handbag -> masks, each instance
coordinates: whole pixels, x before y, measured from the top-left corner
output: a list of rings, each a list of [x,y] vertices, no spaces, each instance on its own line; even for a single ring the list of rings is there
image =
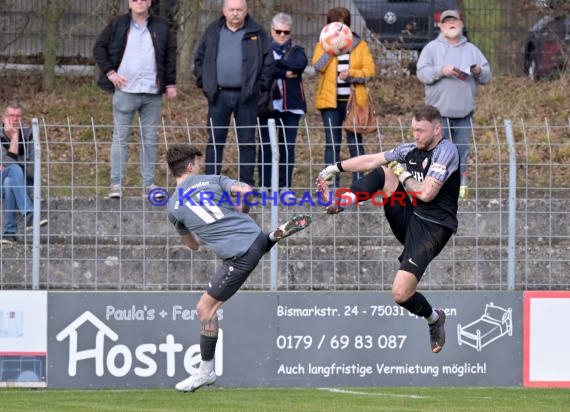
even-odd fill
[[[366,105],[362,107],[357,104],[355,96],[355,89],[353,86],[346,107],[346,115],[342,125],[345,130],[350,132],[354,132],[358,134],[363,134],[376,132],[378,127],[376,119],[376,114],[373,102],[367,87],[366,92],[368,96]]]
[[[274,80],[271,86],[270,90],[260,92],[257,102],[257,113],[258,117],[263,118],[269,118],[275,116],[276,110],[274,109],[273,100],[280,99],[281,95],[279,88],[277,84],[277,80]]]

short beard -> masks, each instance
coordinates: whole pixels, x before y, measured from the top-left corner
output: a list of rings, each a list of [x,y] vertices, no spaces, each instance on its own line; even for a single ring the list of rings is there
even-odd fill
[[[455,28],[443,29],[442,32],[445,37],[449,39],[457,39],[461,37],[462,33],[462,27],[457,27]]]

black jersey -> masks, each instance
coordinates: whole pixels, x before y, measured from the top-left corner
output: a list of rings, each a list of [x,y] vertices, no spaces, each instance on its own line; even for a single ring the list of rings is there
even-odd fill
[[[432,150],[427,151],[418,149],[415,143],[406,143],[398,146],[393,150],[386,153],[386,159],[389,163],[394,160],[406,164],[407,169],[417,181],[422,182],[429,175],[444,184],[434,199],[429,202],[425,202],[418,199],[413,213],[422,219],[437,223],[456,231],[458,226],[457,216],[460,181],[459,158],[456,146],[447,139],[442,139]]]

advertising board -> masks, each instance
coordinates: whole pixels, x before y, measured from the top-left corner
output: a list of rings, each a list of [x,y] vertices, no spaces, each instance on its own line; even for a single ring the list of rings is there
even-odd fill
[[[354,292],[240,292],[218,310],[221,331],[216,350],[216,370],[219,386],[253,387],[274,386],[449,386],[520,386],[522,374],[522,294],[499,292],[426,292],[429,300],[446,311],[447,342],[442,353],[433,354],[430,349],[427,323],[393,303],[390,293]],[[201,292],[99,292],[95,293],[53,292],[49,296],[49,356],[48,383],[50,387],[70,388],[77,387],[101,388],[168,387],[196,372],[200,360],[199,343],[200,324],[195,308]]]

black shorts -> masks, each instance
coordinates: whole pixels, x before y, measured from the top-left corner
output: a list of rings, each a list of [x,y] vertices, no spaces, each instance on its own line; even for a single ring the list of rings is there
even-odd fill
[[[221,301],[226,301],[237,292],[247,279],[251,273],[258,265],[262,257],[275,243],[271,242],[266,233],[261,232],[254,242],[245,254],[241,257],[224,260],[222,266],[218,267],[207,289],[207,293],[214,298]]]
[[[401,201],[391,201],[387,199],[384,209],[386,217],[395,236],[404,246],[404,250],[399,257],[400,265],[400,269],[414,274],[419,282],[429,264],[443,249],[446,244],[453,234],[453,230],[439,224],[422,219],[413,213],[413,207],[410,199],[407,197]],[[400,184],[398,190],[401,194],[404,189]]]

